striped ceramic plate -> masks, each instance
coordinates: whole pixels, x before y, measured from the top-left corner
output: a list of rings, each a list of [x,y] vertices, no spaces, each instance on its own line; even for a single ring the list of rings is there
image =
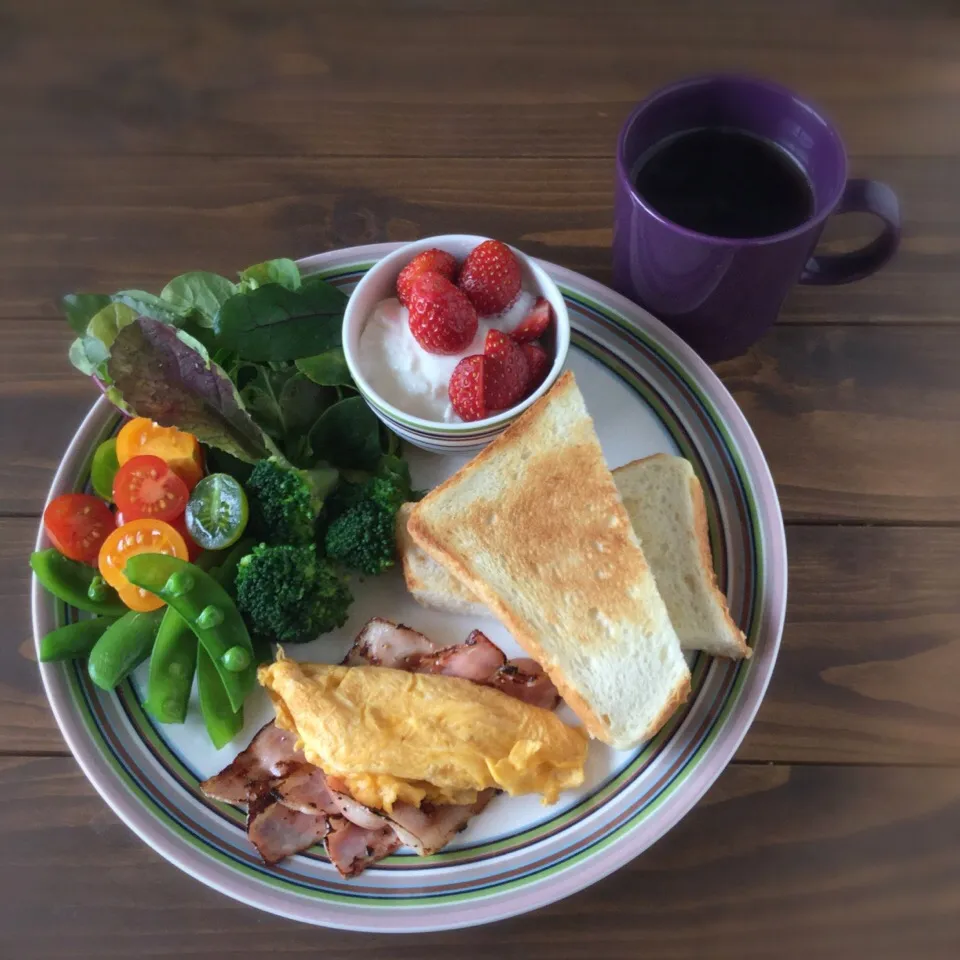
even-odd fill
[[[760,450],[738,408],[711,372],[681,343],[641,309],[578,274],[547,265],[569,302],[573,331],[569,361],[587,401],[611,467],[659,451],[677,452],[693,462],[706,492],[716,568],[734,616],[748,634],[754,658],[739,665],[699,656],[692,659],[693,696],[654,740],[635,752],[619,752],[591,743],[586,785],[547,808],[531,798],[498,798],[444,852],[424,860],[402,850],[350,882],[340,878],[318,848],[267,869],[246,842],[239,810],[203,798],[197,783],[230,760],[236,748],[215,752],[209,745],[194,711],[184,726],[155,726],[143,711],[144,668],[116,693],[103,694],[73,665],[41,666],[45,687],[64,736],[88,777],[119,816],[151,846],[197,879],[256,907],[308,922],[358,930],[405,931],[455,928],[518,914],[577,892],[641,853],[688,812],[733,755],[757,710],[775,661],[785,609],[786,561],[782,523],[774,487]],[[412,624],[442,644],[458,642],[477,626],[512,654],[520,652],[498,623],[426,611],[410,600],[397,573],[359,584],[350,622],[336,635],[298,649],[300,658],[337,662],[365,619],[376,614]],[[84,487],[94,447],[116,428],[116,417],[102,400],[85,419],[55,478],[51,495]],[[301,264],[348,290],[372,263],[392,246],[348,249],[308,259]],[[464,459],[413,451],[411,461],[417,487],[433,484],[451,473]],[[36,638],[77,615],[33,585],[33,613]],[[241,746],[272,713],[263,697],[250,701]]]

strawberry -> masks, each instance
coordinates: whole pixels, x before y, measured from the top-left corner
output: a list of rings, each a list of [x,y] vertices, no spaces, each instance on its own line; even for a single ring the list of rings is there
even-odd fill
[[[484,355],[478,354],[463,358],[456,366],[449,382],[448,391],[451,402],[458,415],[465,421],[473,421],[485,418],[490,414],[485,404],[485,371],[486,359]]]
[[[479,316],[486,317],[502,313],[516,300],[521,288],[521,270],[519,262],[509,247],[500,241],[488,240],[475,247],[464,261],[458,284],[476,308]]]
[[[535,340],[544,334],[552,321],[552,309],[548,301],[542,297],[538,297],[532,309],[511,333],[514,340],[521,343]]]
[[[512,338],[498,330],[488,330],[485,342],[484,354],[486,358],[484,386],[484,395],[487,406],[495,410],[505,409],[517,403],[526,393],[529,381],[529,369],[528,362],[523,350]]]
[[[409,306],[410,290],[417,277],[426,272],[434,272],[439,274],[452,282],[456,276],[457,266],[457,261],[451,254],[436,248],[431,248],[415,256],[403,269],[398,276],[396,286],[398,299],[405,306]]]
[[[546,377],[551,365],[549,357],[545,350],[537,342],[521,343],[520,348],[523,352],[527,360],[529,373],[526,394],[531,393],[539,387]]]
[[[432,354],[455,354],[467,347],[475,336],[478,328],[477,313],[467,297],[449,280],[437,273],[427,272],[417,277],[410,288],[408,310],[411,333],[423,349]]]

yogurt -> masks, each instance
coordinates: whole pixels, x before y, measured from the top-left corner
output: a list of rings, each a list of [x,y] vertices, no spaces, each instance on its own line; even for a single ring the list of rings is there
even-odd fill
[[[474,339],[461,353],[448,355],[433,354],[424,350],[414,338],[409,328],[408,311],[396,298],[385,299],[376,305],[366,323],[359,339],[358,361],[370,385],[381,398],[407,414],[428,420],[443,422],[456,422],[460,419],[449,400],[448,389],[449,380],[458,362],[466,356],[483,353],[487,331],[494,329],[507,333],[515,329],[531,310],[537,298],[532,293],[522,290],[513,305],[497,316],[479,319],[478,330]]]

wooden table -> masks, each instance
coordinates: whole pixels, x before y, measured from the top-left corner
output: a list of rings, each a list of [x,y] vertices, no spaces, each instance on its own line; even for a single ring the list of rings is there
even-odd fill
[[[0,586],[6,618],[0,664],[0,954],[12,958],[280,956],[570,958],[946,958],[960,955],[960,32],[955,0],[552,2],[264,2],[6,0],[0,4],[0,331]],[[678,75],[716,67],[764,73],[809,94],[835,118],[849,145],[854,173],[888,180],[902,197],[906,228],[900,256],[881,276],[847,287],[797,289],[777,326],[747,355],[716,368],[753,425],[775,475],[788,525],[791,572],[789,616],[779,663],[762,711],[734,762],[696,810],[649,852],[606,882],[537,914],[473,931],[401,938],[353,935],[299,926],[241,906],[187,878],[137,840],[94,793],[65,749],[40,688],[29,626],[26,561],[52,472],[95,392],[66,362],[69,328],[56,317],[55,297],[70,290],[154,289],[182,270],[204,267],[226,273],[273,255],[300,256],[345,245],[455,231],[492,235],[605,282],[609,279],[614,142],[619,125],[637,98]],[[874,226],[848,222],[831,229],[829,245],[841,250]]]

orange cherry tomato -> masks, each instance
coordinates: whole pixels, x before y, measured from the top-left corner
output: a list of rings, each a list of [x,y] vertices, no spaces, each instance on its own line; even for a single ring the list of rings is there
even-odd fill
[[[113,486],[113,498],[118,508],[128,520],[143,518],[171,521],[184,512],[189,498],[189,492],[185,483],[164,460],[152,455],[144,455],[132,458],[122,465],[115,476]]]
[[[113,518],[109,507],[100,499],[92,495],[72,493],[58,496],[47,505],[43,517],[45,531],[56,549],[67,558],[93,565],[96,561],[101,545],[113,527]]]
[[[204,550],[193,539],[190,535],[186,525],[185,515],[181,515],[168,523],[183,537],[187,547],[190,562],[194,562]],[[115,523],[116,527],[121,527],[127,522],[122,512],[118,510],[115,515]]]
[[[118,461],[121,466],[134,457],[147,454],[160,457],[174,470],[191,491],[204,474],[202,451],[195,436],[172,427],[162,427],[147,418],[134,418],[126,423],[118,433],[116,452]]]
[[[103,542],[98,555],[98,568],[105,580],[117,590],[122,600],[130,609],[140,612],[147,612],[163,606],[164,602],[153,594],[131,584],[123,572],[127,560],[132,556],[144,553],[160,553],[188,560],[188,550],[183,538],[169,523],[153,519],[135,519],[114,530]]]

